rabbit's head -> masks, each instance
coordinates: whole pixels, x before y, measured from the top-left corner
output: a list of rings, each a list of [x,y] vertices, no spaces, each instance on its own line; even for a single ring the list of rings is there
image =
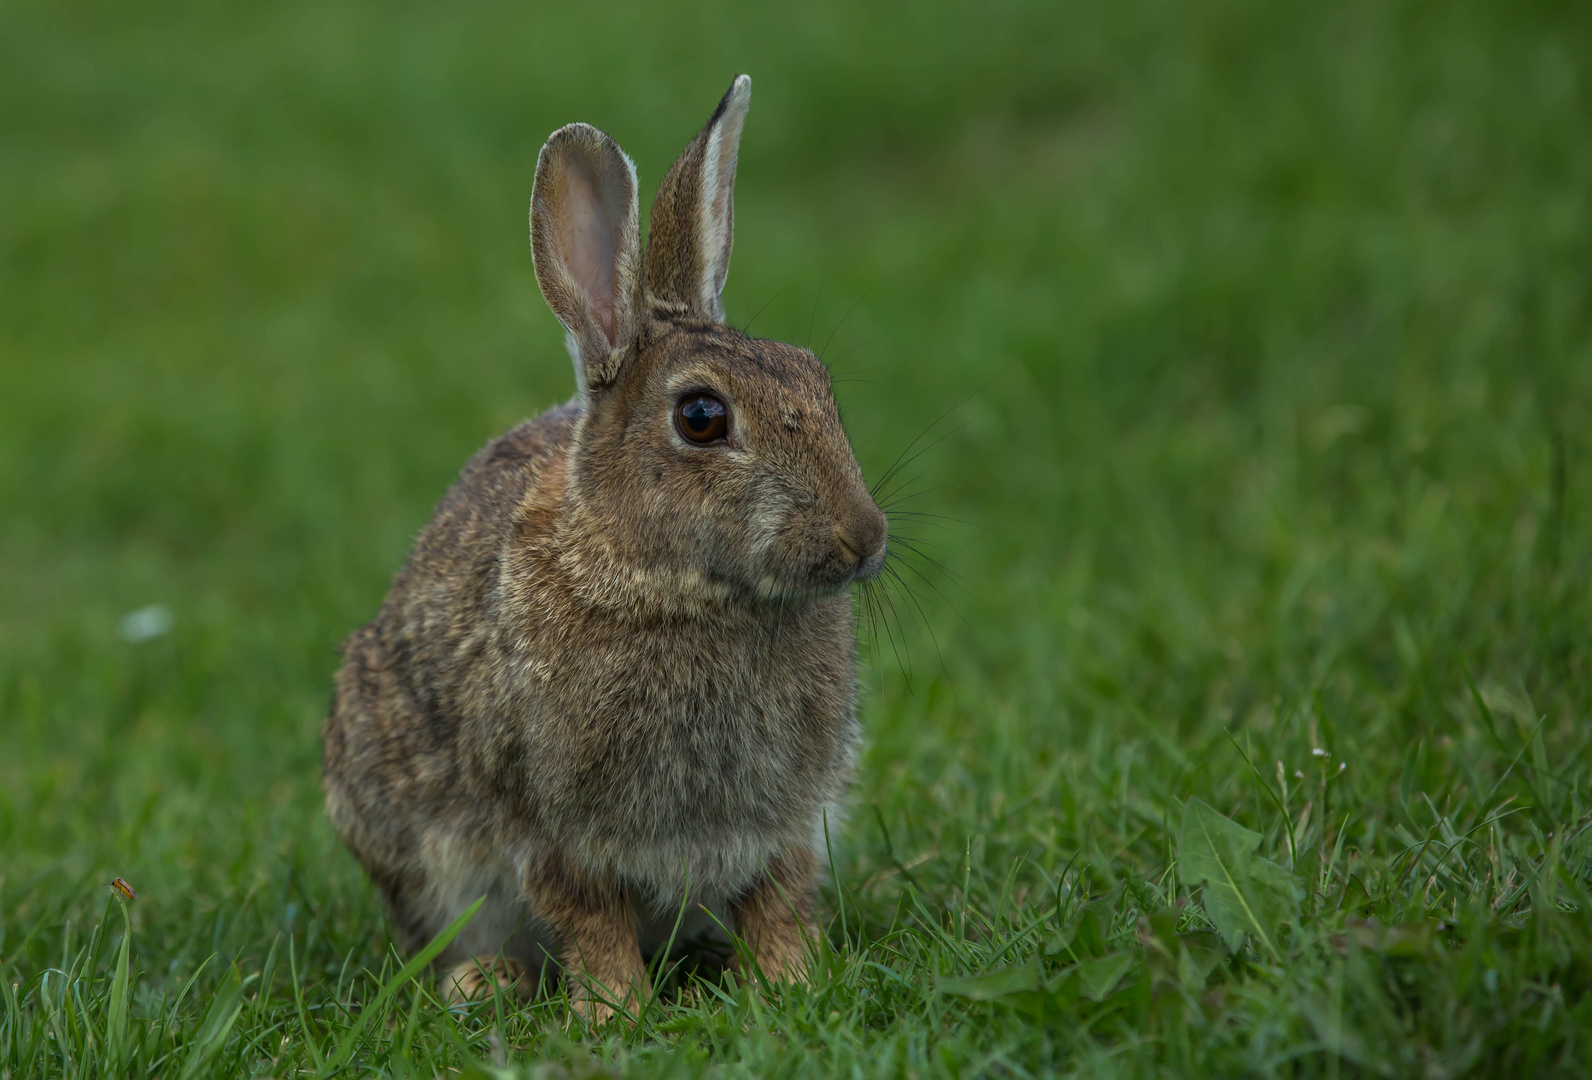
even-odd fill
[[[867,488],[838,415],[826,367],[807,349],[749,337],[725,324],[721,296],[732,246],[733,190],[739,140],[750,100],[750,78],[737,77],[706,125],[666,175],[654,203],[645,255],[640,246],[636,176],[632,162],[609,136],[586,124],[571,124],[554,133],[540,152],[529,215],[538,285],[566,331],[585,411],[567,464],[565,506],[578,518],[593,560],[652,591],[781,602],[831,595],[879,572],[886,550],[887,521]]]

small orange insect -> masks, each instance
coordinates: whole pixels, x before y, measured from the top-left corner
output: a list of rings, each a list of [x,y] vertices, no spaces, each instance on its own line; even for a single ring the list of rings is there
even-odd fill
[[[112,882],[106,885],[129,901],[136,901],[138,898],[138,894],[126,880],[120,877],[116,877]]]

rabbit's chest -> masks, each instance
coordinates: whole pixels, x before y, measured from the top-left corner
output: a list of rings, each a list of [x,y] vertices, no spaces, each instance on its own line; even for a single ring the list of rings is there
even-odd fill
[[[582,662],[548,678],[532,738],[530,797],[538,817],[555,819],[562,835],[575,837],[589,856],[650,879],[686,870],[699,882],[730,882],[790,843],[810,843],[826,808],[844,796],[856,737],[854,677],[849,628],[808,628],[774,643],[745,634],[676,635],[660,641],[630,639],[606,648],[600,640]]]

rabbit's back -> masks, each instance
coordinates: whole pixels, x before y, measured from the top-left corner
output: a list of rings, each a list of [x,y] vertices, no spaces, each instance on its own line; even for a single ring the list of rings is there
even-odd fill
[[[482,448],[470,459],[422,532],[373,624],[384,640],[402,652],[418,702],[430,710],[457,711],[450,696],[460,690],[459,681],[502,621],[496,609],[501,603],[501,571],[505,548],[514,542],[527,501],[551,483],[555,503],[565,458],[582,410],[572,403],[554,408],[520,424]]]
[[[492,722],[488,703],[505,636],[498,631],[502,551],[524,500],[561,465],[581,409],[572,404],[554,408],[513,428],[472,456],[424,529],[375,618],[348,637],[324,734],[323,778],[329,818],[389,900],[401,937],[425,939],[434,927],[408,926],[396,898],[420,891],[429,877],[422,865],[430,838],[441,835],[487,838],[501,822],[500,803],[480,790],[483,775],[500,774],[507,763],[491,761],[490,746],[501,743],[508,726]]]

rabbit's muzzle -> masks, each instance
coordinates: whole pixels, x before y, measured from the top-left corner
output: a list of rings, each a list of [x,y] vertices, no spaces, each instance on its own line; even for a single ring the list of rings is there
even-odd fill
[[[888,527],[885,514],[868,498],[838,514],[825,535],[820,530],[814,538],[813,560],[808,575],[811,586],[820,591],[836,591],[856,581],[866,581],[876,577],[882,568],[886,556]]]

